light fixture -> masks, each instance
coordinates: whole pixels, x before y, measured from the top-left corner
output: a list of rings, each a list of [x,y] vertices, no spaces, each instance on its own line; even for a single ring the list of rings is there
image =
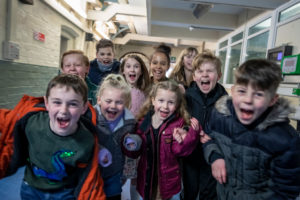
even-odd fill
[[[202,25],[191,25],[187,28],[191,31],[193,31],[195,29],[201,29],[205,30],[203,29],[209,30],[224,31],[233,31],[234,29],[230,27],[213,26]]]
[[[197,4],[194,9],[193,12],[194,17],[198,19],[205,14],[212,8],[213,8],[213,4]]]

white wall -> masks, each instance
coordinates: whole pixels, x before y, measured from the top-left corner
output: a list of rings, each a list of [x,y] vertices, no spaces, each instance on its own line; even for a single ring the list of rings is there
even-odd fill
[[[83,49],[84,45],[84,32],[61,15],[39,0],[34,1],[34,5],[23,4],[16,0],[12,0],[10,3],[12,4],[12,10],[13,16],[11,24],[9,24],[9,28],[12,32],[9,39],[20,46],[20,55],[18,60],[13,60],[16,62],[46,66],[59,67],[60,47],[60,40],[62,25],[71,29],[78,36],[74,40],[74,49]],[[4,41],[5,35],[3,29],[6,30],[3,22],[5,18],[2,10],[6,1],[1,0],[0,8],[1,6],[0,37]],[[39,32],[45,34],[45,42],[37,41],[33,37],[34,32]],[[3,59],[2,53],[0,59]]]
[[[2,43],[5,39],[5,30],[6,28],[5,29],[6,22],[5,24],[6,18],[6,0],[1,0],[0,3],[0,46],[2,47]],[[2,57],[2,49],[1,47],[0,50],[0,60]]]
[[[293,46],[293,54],[299,54],[300,52],[300,42],[299,38],[300,34],[300,19],[297,19],[288,23],[278,27],[277,32],[275,44],[275,46],[280,46],[284,44],[288,44],[292,46]]]

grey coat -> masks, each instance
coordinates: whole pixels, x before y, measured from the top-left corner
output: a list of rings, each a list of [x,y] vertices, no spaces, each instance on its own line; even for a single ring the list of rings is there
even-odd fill
[[[114,130],[114,132],[111,131],[105,119],[101,113],[100,108],[97,104],[95,108],[97,112],[97,132],[99,140],[99,145],[103,146],[109,150],[112,155],[112,164],[105,168],[101,168],[101,174],[104,180],[118,173],[122,173],[125,160],[125,158],[122,152],[122,147],[123,143],[124,135],[128,133],[133,133],[135,129],[136,120],[129,110],[125,109],[124,117],[120,121]]]

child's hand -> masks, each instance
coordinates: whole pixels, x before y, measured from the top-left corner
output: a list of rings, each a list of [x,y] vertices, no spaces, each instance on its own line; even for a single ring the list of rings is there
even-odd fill
[[[98,154],[98,156],[99,164],[103,167],[108,167],[112,162],[112,156],[109,150],[105,148],[101,148]]]
[[[182,143],[187,134],[187,131],[181,128],[175,128],[173,132],[173,136],[178,143]]]
[[[221,184],[226,183],[226,175],[227,177],[226,171],[225,160],[223,159],[218,159],[214,161],[211,166],[212,170],[212,174],[215,179]]]
[[[183,95],[184,93],[185,95],[185,89],[183,85],[182,84],[178,84],[179,88]]]
[[[136,149],[137,146],[136,141],[135,141],[130,137],[128,135],[130,134],[126,135],[129,137],[126,138],[125,142],[127,149],[132,150]]]
[[[211,137],[206,134],[202,129],[200,132],[200,142],[203,144],[209,141],[210,139],[211,141]]]
[[[190,120],[192,128],[196,131],[200,130],[199,129],[199,123],[197,119],[193,117],[190,119]]]

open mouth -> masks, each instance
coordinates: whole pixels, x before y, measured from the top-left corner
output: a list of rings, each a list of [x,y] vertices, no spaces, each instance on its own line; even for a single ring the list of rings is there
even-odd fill
[[[70,123],[70,119],[68,118],[57,118],[57,121],[60,128],[64,128],[68,127],[69,123]]]
[[[201,85],[205,85],[203,86],[207,85],[206,86],[210,85],[210,81],[201,81]]]
[[[160,112],[160,116],[163,118],[167,118],[169,114],[169,112],[161,111]]]
[[[118,112],[116,111],[111,111],[107,110],[106,112],[109,119],[114,119],[116,116]]]
[[[108,61],[103,61],[104,66],[105,65],[108,65],[112,62]]]
[[[251,119],[254,113],[254,111],[253,110],[241,109],[240,108],[241,114],[242,119],[247,120]]]
[[[131,79],[132,81],[135,80],[136,76],[136,74],[129,74],[130,81]]]

